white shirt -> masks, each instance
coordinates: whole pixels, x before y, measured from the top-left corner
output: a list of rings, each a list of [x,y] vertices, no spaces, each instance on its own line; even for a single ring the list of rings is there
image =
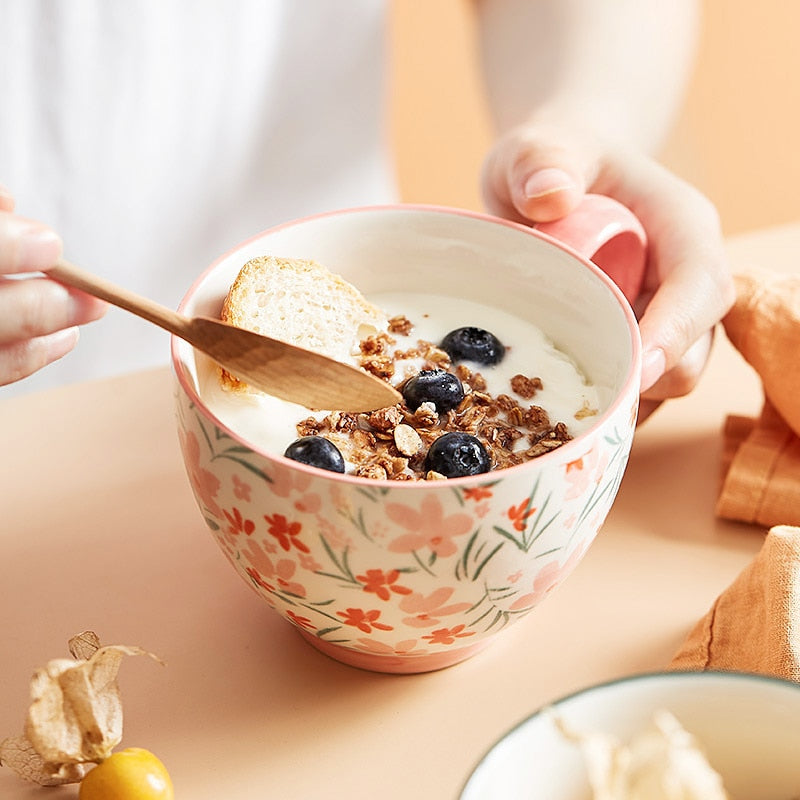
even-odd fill
[[[18,214],[47,222],[63,236],[66,259],[173,308],[205,266],[233,245],[279,222],[329,209],[395,200],[395,187],[388,152],[384,106],[385,10],[382,0],[0,0],[0,181],[16,196]],[[111,308],[104,319],[84,327],[76,350],[30,378],[0,390],[0,397],[168,362],[169,335],[123,311]]]

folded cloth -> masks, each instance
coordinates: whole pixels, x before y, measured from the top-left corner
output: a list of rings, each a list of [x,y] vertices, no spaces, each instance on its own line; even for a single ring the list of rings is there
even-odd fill
[[[709,611],[695,626],[669,665],[672,670],[719,670],[753,672],[800,681],[800,527],[774,526],[767,534],[761,549],[755,558],[717,599]]]
[[[754,419],[738,416],[729,416],[724,426],[723,477],[715,513],[720,517],[754,523],[767,527],[781,524],[800,525],[800,275],[784,275],[761,270],[736,275],[737,300],[723,322],[727,337],[759,374],[764,388],[765,401],[760,418]]]
[[[782,524],[800,525],[800,439],[777,412],[769,401],[765,401],[761,416],[757,419],[732,415],[727,418],[724,428],[723,467],[723,481],[716,508],[717,515],[724,518],[754,523],[767,527]]]

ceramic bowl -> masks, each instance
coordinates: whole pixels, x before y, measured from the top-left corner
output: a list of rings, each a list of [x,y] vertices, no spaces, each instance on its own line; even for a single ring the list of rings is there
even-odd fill
[[[640,675],[594,686],[554,702],[550,707],[573,731],[609,733],[625,743],[648,726],[655,711],[666,709],[694,736],[712,767],[721,775],[726,789],[733,799],[788,800],[800,796],[800,767],[796,758],[800,750],[800,685],[775,678],[735,672],[676,672]],[[460,794],[460,800],[520,800],[539,797],[549,800],[589,800],[591,793],[583,757],[575,744],[565,739],[553,722],[553,716],[540,710],[505,735],[480,761]]]
[[[218,315],[226,291],[245,260],[265,253],[315,259],[357,286],[365,295],[411,288],[489,303],[536,322],[598,388],[602,403],[593,426],[562,447],[523,465],[471,477],[419,482],[380,481],[344,476],[312,468],[265,451],[222,423],[207,406],[198,388],[198,368],[192,347],[177,339],[172,342],[179,434],[188,475],[203,517],[222,550],[245,582],[321,651],[352,665],[387,672],[420,672],[455,664],[485,646],[493,637],[532,610],[580,561],[604,521],[625,470],[636,420],[641,359],[637,322],[621,290],[587,258],[543,232],[479,214],[435,207],[389,206],[346,210],[293,222],[257,235],[214,262],[187,294],[180,308],[184,313]],[[604,206],[594,218],[595,235],[587,238],[587,219],[575,225],[581,248],[611,252],[628,277],[642,267],[642,239],[633,222]]]

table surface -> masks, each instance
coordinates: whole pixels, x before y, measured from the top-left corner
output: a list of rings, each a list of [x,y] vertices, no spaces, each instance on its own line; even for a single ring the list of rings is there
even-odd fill
[[[66,652],[68,637],[86,629],[96,630],[103,642],[139,645],[163,658],[164,667],[146,658],[126,658],[119,673],[125,713],[123,745],[151,748],[168,765],[179,797],[200,800],[355,798],[454,800],[472,766],[500,735],[546,702],[599,681],[664,668],[690,628],[760,548],[764,530],[713,517],[719,474],[722,424],[727,413],[758,414],[763,397],[757,376],[721,334],[699,387],[690,396],[669,402],[637,431],[629,465],[616,502],[597,539],[571,577],[538,608],[476,657],[443,671],[413,676],[382,675],[347,667],[313,650],[237,577],[217,548],[194,503],[177,446],[170,375],[165,369],[72,386],[25,397],[0,400],[0,585],[4,610],[0,646],[0,738],[22,732],[31,671]],[[734,269],[755,265],[799,272],[800,224],[750,233],[728,242]],[[75,798],[76,787],[42,790],[23,783],[7,769],[0,769],[0,798]]]

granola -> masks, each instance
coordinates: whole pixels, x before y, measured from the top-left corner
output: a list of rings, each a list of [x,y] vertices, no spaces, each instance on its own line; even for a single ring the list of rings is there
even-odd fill
[[[322,435],[338,447],[346,461],[354,465],[353,475],[384,480],[442,480],[442,475],[425,468],[425,455],[432,442],[447,432],[460,431],[474,435],[487,449],[493,470],[518,465],[558,448],[573,438],[564,422],[553,422],[544,408],[529,402],[543,386],[541,377],[518,374],[510,379],[509,393],[490,395],[483,375],[462,363],[454,365],[446,352],[431,342],[420,339],[410,346],[398,346],[398,337],[409,337],[414,326],[404,315],[397,315],[390,320],[389,332],[366,338],[360,344],[359,362],[361,367],[384,380],[399,379],[395,386],[402,391],[403,383],[422,370],[441,369],[454,374],[463,384],[464,397],[457,407],[440,414],[432,403],[425,402],[413,411],[404,403],[367,413],[356,414],[333,412],[320,419],[310,417],[297,423],[298,436]]]

